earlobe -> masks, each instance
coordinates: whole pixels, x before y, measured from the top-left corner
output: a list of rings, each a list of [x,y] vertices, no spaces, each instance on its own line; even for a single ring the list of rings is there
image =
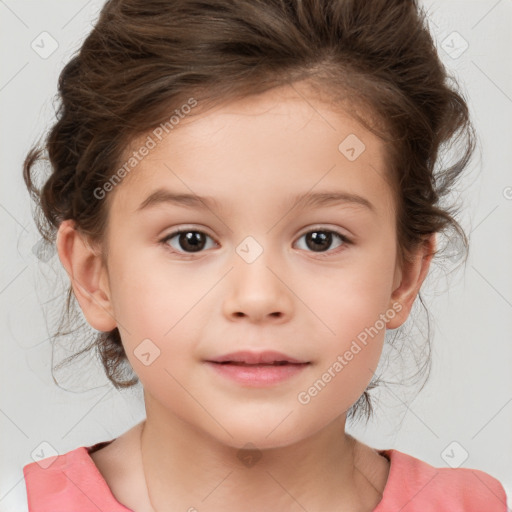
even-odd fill
[[[399,285],[393,289],[390,301],[390,307],[395,304],[394,310],[400,310],[387,324],[387,329],[395,329],[402,325],[408,318],[414,302],[427,275],[436,247],[436,234],[434,233],[424,240],[409,260],[405,261],[401,269],[397,269]],[[400,309],[396,307],[396,303],[400,303],[401,307]]]
[[[114,329],[117,325],[113,313],[106,271],[101,260],[101,255],[97,253],[83,236],[75,228],[73,220],[65,220],[60,224],[57,236],[57,249],[60,260],[70,278],[73,291],[88,322],[94,329],[105,332]]]

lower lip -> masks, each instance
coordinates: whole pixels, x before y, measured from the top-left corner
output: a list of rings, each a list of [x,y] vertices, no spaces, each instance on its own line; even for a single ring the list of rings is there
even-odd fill
[[[208,362],[206,364],[219,374],[246,386],[255,387],[262,387],[274,385],[284,381],[302,372],[309,363],[297,364],[275,365],[248,365],[224,364]]]

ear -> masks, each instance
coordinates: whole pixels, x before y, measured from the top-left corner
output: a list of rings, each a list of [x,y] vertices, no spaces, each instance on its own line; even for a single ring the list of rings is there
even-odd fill
[[[396,311],[396,315],[387,322],[387,329],[395,329],[402,325],[407,319],[424,280],[427,276],[431,261],[435,253],[436,247],[436,234],[434,233],[424,240],[407,260],[403,264],[400,269],[398,261],[394,276],[393,291],[390,300],[390,308]],[[399,302],[401,308],[397,307]]]
[[[101,260],[101,255],[93,249],[84,236],[77,231],[72,220],[65,220],[60,224],[57,235],[57,249],[59,258],[71,281],[72,288],[87,321],[94,329],[105,332],[114,329],[117,325],[113,313],[108,284],[108,274]]]

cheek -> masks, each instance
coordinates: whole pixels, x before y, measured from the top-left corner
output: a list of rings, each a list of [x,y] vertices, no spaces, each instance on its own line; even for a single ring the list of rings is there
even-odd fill
[[[201,299],[212,284],[196,276],[185,275],[182,267],[168,265],[164,258],[150,261],[141,254],[133,252],[128,260],[120,260],[119,265],[112,265],[111,280],[111,293],[115,317],[119,327],[126,353],[133,368],[143,382],[146,378],[152,380],[162,375],[165,380],[164,368],[174,373],[178,362],[188,360],[200,338],[200,325],[195,319],[194,314]]]
[[[306,408],[306,414],[317,414],[321,417],[330,417],[333,421],[336,416],[348,410],[360,397],[373,377],[381,356],[386,332],[385,316],[387,312],[374,305],[373,311],[369,311],[368,305],[362,296],[360,301],[352,300],[336,319],[333,315],[329,322],[334,326],[335,334],[325,335],[318,340],[318,354],[322,354],[311,377],[297,393],[297,402]]]
[[[318,373],[298,391],[296,398],[301,413],[312,418],[321,418],[320,422],[324,424],[337,418],[341,414],[346,413],[350,408],[361,396],[371,380],[375,369],[379,351],[375,345],[369,349],[359,342],[359,348],[352,347],[350,360],[346,357],[346,353],[341,353],[322,369],[319,369]],[[375,338],[372,343],[380,341]]]
[[[389,269],[394,268],[394,253],[388,249],[388,258],[372,254],[364,258],[355,258],[357,262],[347,267],[347,270],[334,271],[315,284],[322,285],[304,289],[303,293],[309,296],[308,306],[315,311],[319,319],[315,323],[320,327],[312,330],[315,334],[320,359],[316,376],[317,380],[311,383],[311,398],[318,395],[317,405],[325,404],[329,408],[329,401],[347,400],[345,404],[348,408],[360,396],[370,381],[377,366],[381,355],[386,333],[386,322],[395,317],[395,311],[390,305],[390,295],[392,280]]]
[[[326,340],[330,346],[338,341],[344,344],[349,340],[356,337],[367,328],[375,326],[381,331],[385,327],[379,319],[390,307],[390,297],[392,286],[392,275],[391,270],[395,263],[390,257],[387,262],[379,256],[360,257],[356,255],[353,263],[348,263],[345,268],[331,269],[323,275],[316,274],[315,279],[303,282],[303,287],[297,291],[306,299],[304,301],[317,318],[318,332],[320,339]]]
[[[111,289],[114,312],[117,319],[128,333],[137,333],[139,336],[161,338],[173,328],[198,300],[199,292],[196,288],[194,280],[183,281],[183,269],[179,266],[172,266],[166,263],[165,258],[148,258],[147,254],[142,251],[140,253],[132,252],[129,258],[119,260],[119,264],[112,266],[111,279]]]

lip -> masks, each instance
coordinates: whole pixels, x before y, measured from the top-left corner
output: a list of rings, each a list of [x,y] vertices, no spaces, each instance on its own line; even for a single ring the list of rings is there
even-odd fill
[[[310,363],[309,361],[302,361],[279,352],[271,351],[258,352],[244,351],[238,351],[205,361],[206,365],[211,368],[216,374],[235,382],[246,387],[266,387],[278,384],[302,372]]]
[[[293,358],[283,353],[275,351],[264,351],[256,352],[255,351],[244,351],[239,351],[230,353],[214,358],[207,360],[207,362],[220,363],[232,362],[235,363],[244,363],[249,365],[266,364],[271,364],[276,362],[297,363],[297,364],[308,363],[308,361],[304,361]]]

